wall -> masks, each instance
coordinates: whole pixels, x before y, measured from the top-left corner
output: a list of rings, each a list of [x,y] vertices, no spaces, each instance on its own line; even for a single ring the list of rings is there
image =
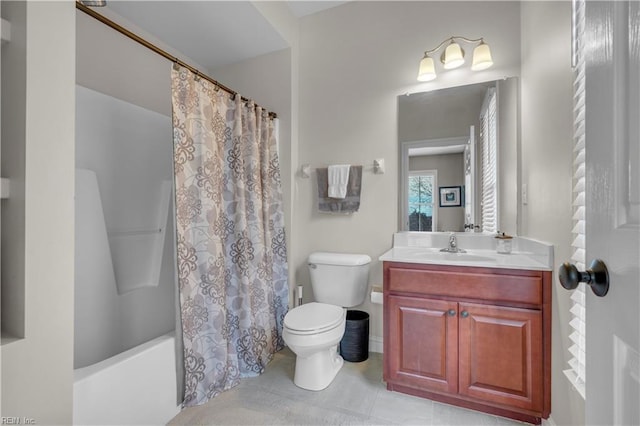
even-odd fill
[[[296,224],[293,231],[296,249],[292,256],[296,282],[305,286],[305,301],[312,300],[306,259],[310,253],[320,250],[369,254],[372,258],[370,284],[380,285],[382,281],[382,265],[377,258],[391,247],[393,234],[397,229],[398,160],[397,135],[397,95],[460,85],[519,75],[520,51],[520,4],[508,2],[394,2],[353,2],[303,18],[300,23],[299,140],[298,164],[309,163],[313,169],[335,163],[360,164],[364,166],[360,212],[346,216],[321,215],[316,210],[314,173],[310,179],[296,178],[292,186]],[[466,67],[441,74],[438,79],[428,83],[417,83],[416,78],[418,65],[424,51],[433,47],[452,34],[483,37],[490,43],[496,65],[488,70],[474,74]],[[371,337],[378,342],[382,335],[382,308],[366,302],[358,308],[371,312]],[[372,174],[372,161],[377,158],[385,158],[386,173],[382,175]]]
[[[31,2],[2,2],[2,15],[12,21],[12,29],[22,36],[3,46],[3,52],[16,49],[19,60],[10,62],[3,58],[3,98],[20,107],[19,118],[13,123],[3,119],[3,160],[8,160],[15,147],[25,153],[15,161],[24,161],[24,181],[18,178],[16,188],[18,197],[24,197],[24,245],[11,241],[16,235],[3,236],[3,246],[17,251],[16,261],[24,265],[24,339],[2,343],[2,416],[23,416],[34,419],[37,424],[72,424],[73,342],[74,189],[75,45],[75,6],[73,1]],[[7,90],[12,83],[25,86],[19,91]],[[4,78],[21,74],[21,78],[7,82]],[[10,133],[4,133],[10,122]]]
[[[295,250],[292,240],[293,215],[292,202],[292,182],[295,171],[292,167],[292,141],[296,131],[293,125],[294,113],[292,106],[294,101],[293,96],[295,89],[292,83],[294,70],[292,63],[295,59],[295,49],[291,48],[264,55],[236,64],[211,71],[216,79],[228,87],[232,87],[240,93],[255,100],[258,104],[278,114],[279,124],[279,157],[280,163],[288,254],[288,261],[291,262],[291,253]],[[289,265],[290,289],[293,287],[293,268]],[[290,303],[293,303],[293,292],[290,291]]]
[[[555,247],[555,270],[571,256],[572,200],[571,188],[572,178],[572,72],[570,66],[570,35],[571,23],[570,2],[525,2],[522,6],[522,72],[521,77],[522,123],[521,132],[522,154],[522,182],[528,185],[528,203],[522,206],[522,235],[552,243]],[[568,327],[570,303],[570,293],[563,289],[556,280],[552,297],[552,417],[558,425],[584,424],[584,402],[565,377],[562,370],[567,368],[568,354]]]
[[[25,317],[25,271],[24,267],[25,229],[25,144],[14,141],[25,141],[26,125],[26,56],[24,50],[26,46],[26,6],[8,2],[2,11],[2,17],[13,23],[11,43],[2,44],[2,122],[2,177],[11,178],[12,197],[2,201],[2,246],[6,248],[2,252],[2,300],[1,319],[2,331],[5,342],[8,334],[15,337],[24,337]],[[13,250],[6,250],[10,245]]]
[[[521,175],[517,172],[520,168],[520,121],[519,106],[520,102],[519,91],[519,79],[506,79],[497,81],[498,125],[498,146],[497,150],[498,156],[498,209],[499,231],[512,235],[519,235],[519,193]]]
[[[4,45],[10,37],[10,30],[7,29],[8,21],[0,20],[0,81],[1,83],[2,71],[2,56],[1,54],[4,50]],[[1,101],[0,104],[0,177],[4,176],[2,173],[1,161],[2,155],[1,156],[2,148],[2,138],[1,134],[2,126],[2,113]],[[2,326],[1,311],[2,313],[1,305],[2,297],[1,282],[2,284],[1,271],[2,273],[1,259],[0,261],[0,327]],[[2,217],[2,206],[0,202],[0,241],[2,233],[1,229]],[[0,413],[2,413],[2,387],[0,383]],[[0,101],[2,98],[2,85],[0,82]],[[2,352],[0,349],[0,370],[2,363]],[[2,4],[0,1],[0,17],[2,17]],[[2,244],[0,243],[0,260],[2,254]],[[0,193],[5,192],[0,189]],[[0,373],[0,381],[1,383],[1,371]],[[6,195],[2,194],[0,195],[4,196]]]
[[[488,88],[496,86],[494,82],[460,86],[439,90],[412,94],[408,96],[402,95],[398,96],[398,143],[457,137],[469,137],[469,126],[474,125],[477,131],[480,126],[479,118],[484,99]]]
[[[464,186],[465,182],[464,171],[464,157],[463,153],[451,154],[419,156],[409,158],[409,171],[432,170],[437,170],[437,186]],[[464,232],[464,202],[461,207],[437,207],[437,218],[436,231],[449,231]],[[435,199],[436,205],[438,205],[439,195],[436,195]]]
[[[171,62],[78,10],[76,19],[77,45],[76,51],[77,63],[76,82],[80,85],[162,114],[171,117]],[[99,12],[168,52],[199,69],[205,69],[181,53],[168,47],[158,39],[140,29],[107,9],[103,9]]]

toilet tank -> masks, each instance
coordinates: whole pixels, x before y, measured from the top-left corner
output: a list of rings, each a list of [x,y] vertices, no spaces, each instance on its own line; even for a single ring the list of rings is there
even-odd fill
[[[312,287],[315,301],[345,307],[353,307],[363,303],[367,294],[369,269],[371,259],[368,255],[324,252],[311,253],[308,260]]]

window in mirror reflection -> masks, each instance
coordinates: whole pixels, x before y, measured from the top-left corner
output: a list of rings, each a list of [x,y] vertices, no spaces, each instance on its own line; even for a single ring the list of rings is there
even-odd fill
[[[434,231],[437,225],[436,221],[435,188],[437,188],[437,170],[427,170],[425,171],[411,171],[408,178],[408,210],[409,214],[408,221],[410,231]]]

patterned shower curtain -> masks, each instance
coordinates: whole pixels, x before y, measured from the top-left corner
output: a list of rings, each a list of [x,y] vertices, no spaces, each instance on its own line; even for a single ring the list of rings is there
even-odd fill
[[[238,384],[241,377],[255,376],[262,373],[275,352],[283,348],[282,331],[283,320],[288,308],[288,278],[280,175],[273,120],[261,108],[219,89],[207,80],[199,78],[186,68],[175,66],[172,73],[172,87],[178,267],[182,327],[184,346],[185,384],[184,406],[198,405]]]

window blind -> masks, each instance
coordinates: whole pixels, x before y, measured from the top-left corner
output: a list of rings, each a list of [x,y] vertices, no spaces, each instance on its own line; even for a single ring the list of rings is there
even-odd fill
[[[571,259],[579,270],[585,270],[586,263],[585,248],[585,117],[585,64],[583,48],[585,21],[585,5],[584,0],[573,0],[573,41],[574,81],[573,85],[574,93],[574,144],[573,207],[573,253]],[[570,356],[569,367],[564,373],[579,392],[585,399],[585,332],[586,320],[585,285],[579,285],[573,292],[571,296],[572,304],[570,311],[570,324],[571,333],[569,337],[571,342],[569,349]]]
[[[482,154],[481,195],[481,214],[482,232],[497,233],[498,213],[497,186],[497,109],[496,90],[490,87],[487,92],[481,113],[480,119],[481,123],[481,148]]]

